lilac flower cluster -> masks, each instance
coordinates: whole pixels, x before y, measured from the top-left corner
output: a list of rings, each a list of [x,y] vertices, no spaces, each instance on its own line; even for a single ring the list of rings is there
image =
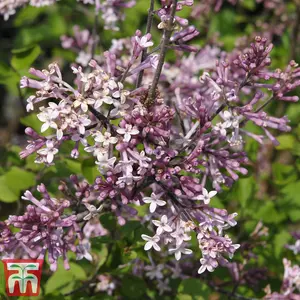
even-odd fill
[[[97,15],[101,11],[103,19],[105,23],[105,29],[110,30],[119,30],[119,27],[117,25],[118,22],[124,20],[125,16],[123,12],[124,8],[131,8],[136,4],[136,0],[107,0],[103,1],[97,0],[76,0],[88,5],[94,5],[96,13]],[[51,5],[57,2],[57,0],[3,0],[0,4],[0,15],[3,15],[5,20],[8,20],[10,16],[15,14],[17,9],[26,5],[30,5],[35,7],[39,7]]]
[[[283,259],[284,269],[284,273],[283,280],[280,293],[274,292],[272,293],[271,289],[269,285],[264,289],[267,294],[264,299],[273,300],[281,300],[288,299],[295,300],[299,298],[300,286],[300,267],[297,265],[292,266],[291,262],[285,258]]]
[[[160,220],[152,220],[152,223],[157,227],[156,234],[152,237],[143,234],[142,237],[146,242],[144,249],[149,251],[152,247],[157,251],[161,251],[161,247],[157,244],[160,242],[164,245],[168,245],[168,252],[174,255],[177,261],[181,259],[182,254],[190,255],[193,251],[190,249],[186,248],[187,242],[191,240],[191,233],[196,231],[199,247],[202,253],[202,257],[200,260],[201,266],[198,272],[200,274],[207,270],[211,272],[218,266],[218,260],[222,258],[223,261],[222,253],[227,253],[231,258],[236,249],[240,248],[238,244],[233,244],[230,238],[226,235],[222,235],[223,229],[236,225],[234,218],[237,214],[227,215],[226,211],[208,207],[204,208],[204,206],[209,204],[210,198],[217,194],[213,191],[209,192],[203,187],[202,194],[191,199],[195,201],[203,201],[204,205],[203,210],[195,213],[191,211],[186,210],[182,219],[177,219],[176,215],[173,211],[172,218],[168,218],[167,215],[163,215]],[[146,203],[150,203],[150,212],[153,214],[158,206],[166,206],[166,201],[159,199],[164,193],[157,195],[153,192],[150,197],[146,197],[142,200]],[[199,226],[195,225],[194,219],[198,220]],[[175,205],[174,210],[177,209]]]
[[[82,234],[79,226],[76,221],[76,215],[70,215],[66,216],[66,210],[70,205],[70,201],[63,199],[58,200],[50,196],[45,186],[42,184],[37,188],[43,197],[41,200],[37,200],[30,191],[26,191],[22,199],[33,203],[27,206],[24,215],[18,216],[10,216],[6,222],[2,231],[3,247],[1,247],[2,253],[3,249],[8,255],[12,254],[17,255],[16,247],[21,247],[24,251],[18,255],[23,257],[27,254],[30,257],[43,259],[47,249],[48,253],[48,260],[52,271],[55,271],[57,267],[57,261],[59,257],[63,257],[65,269],[69,268],[67,253],[68,251],[79,252],[82,247],[81,243],[82,239]],[[18,233],[13,234],[9,231],[7,224],[19,229]],[[76,247],[77,241],[80,243]]]
[[[60,148],[67,140],[74,145],[70,155],[73,159],[92,156],[100,174],[91,185],[83,179],[72,176],[71,181],[75,189],[74,202],[66,186],[59,187],[69,200],[57,200],[50,197],[44,185],[37,187],[44,198],[39,202],[28,190],[22,199],[31,201],[35,206],[29,204],[24,216],[11,216],[5,224],[22,229],[13,236],[7,227],[0,245],[6,253],[16,241],[27,246],[27,253],[32,256],[43,255],[48,249],[50,266],[55,269],[58,257],[63,256],[67,268],[67,250],[76,252],[78,257],[92,259],[89,250],[89,238],[106,233],[97,218],[103,211],[111,211],[116,215],[119,225],[124,225],[128,219],[135,218],[148,224],[149,229],[156,232],[151,236],[142,234],[145,251],[153,249],[161,253],[164,249],[178,260],[188,261],[193,252],[200,261],[199,275],[207,270],[212,273],[218,265],[231,266],[226,257],[232,258],[239,246],[227,235],[226,230],[235,226],[237,213],[214,207],[210,200],[225,186],[229,187],[243,174],[247,174],[248,155],[243,149],[248,136],[263,144],[265,136],[277,145],[273,130],[290,131],[287,118],[270,116],[264,110],[266,105],[274,101],[296,102],[299,97],[286,95],[300,85],[300,68],[293,60],[285,70],[272,70],[270,54],[273,46],[264,38],[258,37],[245,49],[226,53],[217,48],[207,47],[200,50],[187,43],[200,33],[184,19],[176,16],[176,12],[193,5],[193,1],[164,0],[157,11],[149,12],[149,19],[157,15],[160,22],[157,28],[163,31],[161,43],[150,53],[150,49],[154,44],[150,32],[143,34],[138,29],[132,38],[113,41],[112,47],[101,56],[95,57],[91,48],[96,39],[87,32],[75,28],[75,38],[62,37],[63,46],[78,52],[85,51],[72,67],[75,78],[74,83],[65,82],[58,63],[51,63],[46,71],[31,68],[29,72],[36,78],[22,77],[21,88],[35,89],[36,93],[27,99],[27,111],[34,111],[41,102],[37,116],[41,123],[41,134],[28,127],[25,132],[30,138],[27,147],[20,154],[23,159],[36,152],[36,162],[48,166],[55,163],[55,159],[63,155]],[[177,60],[172,64],[164,63],[167,48],[178,50]],[[137,211],[132,204],[138,206],[149,205],[149,213],[142,219],[137,216]],[[246,129],[248,120],[258,126],[263,134],[255,134]],[[189,243],[192,236],[196,237],[201,259]],[[159,280],[162,290],[166,289],[166,282]],[[186,50],[191,53],[186,57],[181,53]],[[97,6],[97,1],[88,1]]]

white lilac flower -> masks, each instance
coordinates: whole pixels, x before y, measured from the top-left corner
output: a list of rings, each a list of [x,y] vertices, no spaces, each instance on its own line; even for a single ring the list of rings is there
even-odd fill
[[[286,247],[294,252],[294,253],[296,256],[299,252],[300,254],[300,239],[298,239],[295,243],[294,245],[287,245]]]
[[[57,129],[57,124],[53,121],[58,117],[59,113],[56,109],[49,108],[51,107],[45,108],[43,107],[39,110],[43,111],[41,113],[37,114],[38,119],[42,122],[44,123],[41,128],[41,132],[43,132],[47,130],[48,128],[52,128]],[[57,105],[54,103],[53,103],[53,104]],[[51,101],[49,104],[50,105]]]
[[[78,117],[76,124],[78,128],[79,133],[83,135],[85,134],[86,127],[85,129],[85,127],[90,125],[91,124],[91,120],[85,115],[81,115],[83,116]]]
[[[188,241],[191,240],[191,236],[187,235],[184,230],[184,229],[178,226],[176,230],[175,232],[174,230],[174,232],[170,234],[176,241],[176,247],[180,246],[184,241]]]
[[[196,200],[202,200],[206,205],[209,204],[210,201],[212,197],[214,197],[217,193],[217,191],[212,191],[208,192],[204,187],[202,190],[202,195],[197,196],[191,199]]]
[[[185,232],[189,232],[195,229],[196,225],[191,221],[187,221],[187,222],[181,220],[181,226],[184,230]]]
[[[103,147],[101,143],[95,143],[95,145],[86,147],[83,149],[87,152],[92,152],[93,154],[93,156],[97,157],[98,161],[101,161],[102,157],[107,154],[108,151],[107,148]]]
[[[54,147],[54,142],[51,140],[47,140],[46,144],[46,148],[41,149],[37,151],[37,153],[46,157],[46,161],[50,164],[53,160],[54,159],[54,155],[58,153],[58,149]]]
[[[164,232],[171,232],[173,231],[172,227],[168,224],[168,219],[166,215],[164,215],[161,217],[161,221],[156,220],[152,220],[152,223],[156,226],[158,227],[156,231],[157,234],[159,235],[163,233]]]
[[[128,110],[130,107],[130,105],[126,103],[122,104],[121,105],[120,101],[114,101],[114,103],[113,103],[115,107],[115,108],[111,110],[110,116],[112,117],[121,116],[121,117],[126,115],[128,111]]]
[[[92,57],[91,54],[84,51],[80,51],[76,59],[76,62],[81,65],[85,67],[87,66],[90,61]]]
[[[114,88],[113,86],[113,89],[117,89],[117,91],[115,91],[112,93],[112,97],[115,99],[120,99],[120,103],[123,104],[126,102],[127,97],[130,93],[129,91],[123,90],[123,84],[119,82],[118,82]]]
[[[102,143],[104,147],[111,145],[109,144],[114,144],[118,142],[118,138],[117,137],[113,137],[110,132],[105,132],[103,135],[102,132],[98,131],[98,132],[94,134],[94,140],[97,142]]]
[[[211,220],[213,219],[207,218],[206,217],[205,221],[201,222],[199,225],[203,231],[212,231],[213,229],[213,228],[215,221]],[[225,222],[220,220],[219,222],[223,225],[224,223]]]
[[[84,98],[80,93],[76,98],[74,102],[73,101],[73,106],[76,108],[80,106],[81,109],[85,114],[88,110],[88,105],[93,105],[95,102],[95,100],[90,98]]]
[[[218,266],[218,262],[216,260],[209,258],[201,258],[200,260],[201,266],[198,271],[198,274],[202,274],[204,271],[208,270],[209,272],[213,272],[216,267]]]
[[[231,89],[230,92],[226,93],[226,97],[227,101],[231,102],[232,101],[233,101],[237,99],[236,93],[234,89]]]
[[[137,36],[135,36],[136,41],[138,45],[142,48],[147,48],[153,46],[153,42],[152,41],[148,41],[148,38],[146,34],[145,36],[144,36],[140,38]]]
[[[100,205],[97,209],[95,206],[88,203],[83,203],[89,212],[83,219],[84,220],[89,220],[93,218],[98,216],[100,211],[103,209],[103,205]]]
[[[178,247],[169,249],[169,253],[175,255],[176,260],[180,260],[181,256],[181,254],[188,254],[186,255],[192,254],[193,251],[190,249],[184,248],[182,244]]]
[[[108,170],[114,167],[113,166],[116,160],[116,157],[108,158],[108,154],[106,153],[107,154],[98,153],[97,158],[96,164],[98,165],[98,170],[99,170],[101,174],[105,174],[107,170]]]
[[[149,209],[151,213],[154,213],[157,207],[158,206],[162,206],[166,205],[166,201],[159,199],[163,194],[164,193],[161,193],[157,195],[154,192],[153,194],[152,192],[151,197],[145,197],[144,196],[143,201],[148,204],[150,203],[150,207]]]
[[[143,240],[147,241],[144,247],[144,250],[148,251],[149,250],[153,247],[156,251],[160,251],[161,249],[159,245],[156,243],[158,243],[160,239],[159,236],[155,235],[153,237],[147,236],[149,235],[142,234],[141,236]]]
[[[117,165],[116,165],[114,169],[114,173],[117,173],[115,174],[122,172],[126,174],[134,172],[133,171],[133,167],[134,161],[130,160],[124,161],[126,160],[120,160]]]
[[[226,136],[227,133],[225,124],[221,122],[217,123],[214,127],[213,125],[213,130],[216,132],[221,134],[222,136]]]
[[[237,128],[239,127],[239,123],[241,118],[241,116],[238,116],[233,113],[234,112],[228,111],[224,111],[222,116],[224,120],[224,124],[225,128]]]
[[[202,240],[200,246],[202,253],[203,256],[208,257],[215,259],[217,256],[218,252],[219,252],[215,241],[211,240],[212,241],[208,241]],[[222,247],[221,245],[220,247]]]
[[[164,269],[164,265],[163,264],[159,264],[157,265],[149,265],[145,266],[146,274],[147,277],[152,280],[155,279],[162,279],[163,277],[162,270]]]
[[[127,124],[126,123],[125,128],[118,128],[117,131],[119,134],[124,135],[124,140],[125,142],[129,142],[131,138],[132,135],[136,135],[139,134],[139,130],[131,125],[132,124]]]
[[[231,148],[232,146],[233,150],[240,151],[243,149],[243,140],[242,136],[235,132],[232,132],[232,136],[229,138],[227,138],[227,141]]]
[[[94,91],[93,94],[93,96],[96,100],[94,106],[95,110],[96,109],[102,106],[104,104],[102,103],[111,104],[113,103],[113,100],[111,96],[109,96],[109,90],[107,89],[101,92],[99,91]]]
[[[31,97],[30,95],[29,99],[28,97],[26,101],[27,101],[26,110],[28,112],[32,110],[33,112],[34,108],[34,104],[33,102],[36,98],[36,97],[32,95]]]
[[[124,182],[126,185],[131,186],[132,186],[134,182],[141,180],[143,178],[140,176],[135,176],[132,174],[126,174],[126,175],[119,177],[117,182],[116,183],[116,184],[120,184]]]
[[[87,146],[88,142],[87,144],[87,140],[86,138],[90,135],[90,131],[86,131],[84,135],[82,135],[78,133],[73,134],[71,138],[73,142],[74,141],[77,142],[82,142],[80,143],[84,146]]]

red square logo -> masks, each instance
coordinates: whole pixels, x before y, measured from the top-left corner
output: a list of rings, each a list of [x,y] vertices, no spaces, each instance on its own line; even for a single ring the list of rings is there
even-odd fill
[[[5,279],[6,290],[7,296],[38,296],[40,292],[41,273],[42,271],[43,260],[21,259],[3,259]]]

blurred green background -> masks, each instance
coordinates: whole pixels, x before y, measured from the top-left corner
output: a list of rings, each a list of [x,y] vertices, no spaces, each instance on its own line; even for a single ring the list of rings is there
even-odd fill
[[[69,64],[75,61],[76,53],[61,48],[60,35],[73,35],[73,24],[92,30],[94,19],[93,10],[72,0],[63,0],[52,6],[42,8],[26,7],[21,9],[7,21],[0,20],[0,217],[3,221],[8,215],[20,212],[23,208],[20,197],[23,191],[43,181],[54,194],[60,179],[75,173],[84,175],[91,181],[97,174],[90,160],[77,161],[67,158],[63,161],[58,161],[55,166],[48,168],[35,164],[33,156],[23,161],[19,157],[20,150],[25,144],[26,138],[23,133],[27,125],[39,130],[40,125],[34,114],[27,114],[23,107],[29,92],[18,88],[21,76],[28,75],[29,67],[44,68],[51,62],[56,61],[61,66],[66,78],[71,75]],[[288,115],[292,132],[279,135],[278,139],[282,144],[275,148],[268,142],[262,147],[252,140],[248,141],[246,146],[251,162],[249,174],[235,183],[232,190],[225,191],[212,201],[213,205],[226,208],[230,212],[238,212],[238,225],[229,232],[234,240],[245,245],[251,240],[250,235],[260,220],[268,228],[269,236],[262,237],[259,242],[251,242],[235,255],[234,260],[241,263],[247,258],[246,269],[267,267],[269,271],[267,279],[259,281],[256,290],[246,284],[238,286],[237,292],[245,296],[261,298],[264,294],[263,289],[270,282],[273,291],[280,289],[283,273],[282,258],[286,257],[295,263],[299,263],[299,258],[283,246],[294,241],[289,233],[300,228],[300,103],[287,104],[278,102],[268,107],[269,111],[276,116]],[[218,43],[223,50],[230,51],[234,48],[237,40],[244,37],[248,38],[258,33],[266,34],[269,28],[285,24],[280,34],[272,33],[271,38],[275,46],[271,54],[273,68],[284,68],[291,58],[300,61],[300,54],[298,50],[300,13],[296,2],[286,1],[286,12],[278,14],[275,9],[266,10],[263,3],[258,4],[253,0],[244,0],[233,6],[226,2],[220,12],[211,11],[190,21],[200,30],[200,36],[192,43],[201,46],[212,43]],[[61,268],[53,275],[49,272],[43,279],[42,289],[48,293],[50,299],[62,299],[60,295],[73,289],[90,276],[94,267],[85,261],[77,261],[73,258],[69,274]],[[129,10],[119,32],[104,31],[101,21],[98,29],[101,46],[98,53],[110,47],[111,39],[132,36],[137,28],[144,31],[147,17],[148,1],[138,0],[136,6]],[[211,288],[204,282],[194,279],[188,279],[184,281],[172,281],[173,291],[178,299],[228,299]],[[125,276],[120,294],[127,300],[136,293],[138,299],[160,299],[151,289],[151,285],[146,285],[143,280],[131,277],[129,269],[122,271]],[[120,250],[125,245],[121,243],[109,248],[118,259],[119,264],[125,263],[130,258]],[[204,275],[213,280],[231,280],[227,269],[219,268],[212,274]],[[107,257],[108,245],[100,243],[98,249],[100,257]],[[118,271],[111,261],[104,271],[114,274]],[[185,9],[181,14],[186,17],[190,14],[191,9]],[[160,36],[158,32],[154,32],[154,40],[158,41]],[[137,292],[142,289],[148,294],[146,298],[142,294]],[[97,299],[110,299],[109,296],[100,295]],[[131,247],[139,239],[134,239],[127,246]],[[170,296],[162,296],[161,299],[175,299]],[[77,294],[73,299],[80,299]],[[254,252],[253,256],[247,254]]]

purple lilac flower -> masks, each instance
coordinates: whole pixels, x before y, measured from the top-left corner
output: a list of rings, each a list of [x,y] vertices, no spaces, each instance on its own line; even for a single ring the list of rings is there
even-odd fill
[[[30,202],[34,205],[27,205],[26,210],[23,216],[10,216],[6,223],[20,229],[20,231],[15,234],[15,241],[26,245],[26,250],[30,256],[39,257],[44,257],[47,250],[48,254],[48,258],[50,265],[52,271],[56,270],[58,257],[63,257],[65,269],[69,268],[67,253],[68,251],[77,252],[78,250],[76,245],[78,240],[80,245],[82,239],[82,235],[76,222],[76,215],[70,215],[66,217],[64,214],[65,209],[70,206],[70,202],[64,199],[58,200],[50,196],[45,186],[42,184],[37,188],[43,197],[41,200],[37,200],[30,191],[26,191],[22,199]]]

